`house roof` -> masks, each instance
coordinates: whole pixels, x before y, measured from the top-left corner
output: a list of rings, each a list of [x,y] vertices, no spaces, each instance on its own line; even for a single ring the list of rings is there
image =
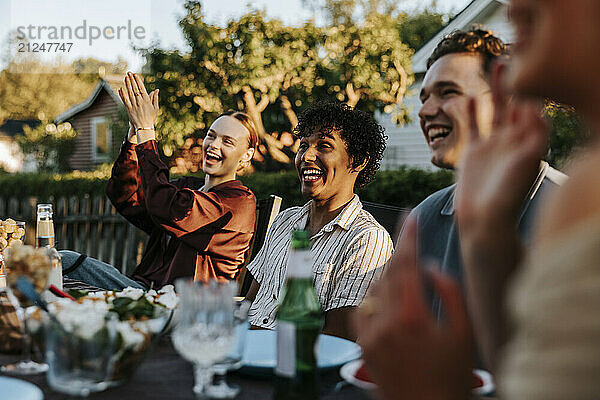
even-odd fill
[[[424,73],[427,69],[426,64],[429,57],[433,52],[435,48],[442,38],[456,30],[465,30],[470,28],[475,23],[481,22],[485,17],[490,15],[501,6],[509,4],[509,0],[472,0],[463,10],[452,19],[426,43],[417,50],[412,59],[413,69],[414,73]]]
[[[102,90],[105,90],[118,104],[122,104],[117,92],[119,86],[115,78],[110,78],[101,78],[89,97],[81,103],[77,104],[56,117],[55,122],[60,123],[66,121],[75,115],[91,107],[94,102]]]

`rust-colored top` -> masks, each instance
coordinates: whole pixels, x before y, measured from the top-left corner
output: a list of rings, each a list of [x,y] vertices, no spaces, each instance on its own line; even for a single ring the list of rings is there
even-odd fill
[[[169,182],[168,168],[159,158],[155,141],[148,141],[136,146],[128,142],[124,143],[113,167],[106,191],[107,195],[117,210],[130,222],[150,235],[142,260],[131,277],[149,286],[153,281],[155,288],[172,283],[179,277],[193,277],[197,280],[206,281],[211,278],[219,280],[236,279],[253,234],[256,215],[256,199],[252,192],[236,180],[225,182],[213,187],[206,193],[198,190],[204,183],[203,178],[185,177]]]

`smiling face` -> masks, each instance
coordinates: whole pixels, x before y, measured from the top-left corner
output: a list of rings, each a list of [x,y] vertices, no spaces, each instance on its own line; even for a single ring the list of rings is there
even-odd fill
[[[325,201],[332,200],[337,197],[345,197],[352,196],[355,182],[359,172],[362,168],[352,169],[351,160],[346,149],[346,145],[337,129],[329,132],[316,132],[309,136],[302,138],[295,159],[295,163],[301,184],[301,190],[304,195],[316,201]]]
[[[460,160],[461,154],[469,136],[469,124],[468,101],[472,96],[477,102],[477,118],[481,136],[489,136],[493,114],[493,106],[490,85],[483,75],[482,59],[480,55],[469,53],[452,53],[439,58],[429,69],[425,76],[420,94],[422,105],[419,114],[421,128],[431,152],[431,162],[438,167],[450,169],[456,168]]]
[[[235,118],[230,116],[221,116],[212,124],[206,136],[203,141],[203,160],[202,169],[208,175],[215,177],[225,177],[234,176],[242,163],[247,162],[252,158],[255,149],[249,149],[249,133],[245,126]]]
[[[600,78],[598,72],[600,65],[598,54],[600,50],[600,25],[598,21],[600,14],[600,3],[596,0],[513,0],[509,12],[516,31],[516,39],[512,49],[513,57],[508,77],[508,84],[520,94],[547,97],[585,109],[589,108],[588,102],[597,103],[597,88],[600,84]]]

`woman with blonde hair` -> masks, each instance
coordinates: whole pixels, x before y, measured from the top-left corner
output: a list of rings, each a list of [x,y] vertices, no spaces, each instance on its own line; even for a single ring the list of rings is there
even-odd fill
[[[236,179],[237,172],[250,163],[259,143],[258,134],[250,118],[242,112],[227,112],[218,117],[209,128],[203,143],[202,167],[206,178],[185,177],[170,182],[168,168],[159,158],[154,123],[159,111],[158,90],[147,93],[141,78],[129,72],[119,93],[130,119],[129,132],[114,166],[106,189],[107,195],[119,213],[130,222],[150,235],[140,263],[130,277],[121,274],[112,266],[71,251],[62,251],[64,275],[108,290],[130,286],[146,289],[170,284],[179,277],[194,277],[197,281],[236,279],[253,234],[256,214],[256,199],[252,192]]]

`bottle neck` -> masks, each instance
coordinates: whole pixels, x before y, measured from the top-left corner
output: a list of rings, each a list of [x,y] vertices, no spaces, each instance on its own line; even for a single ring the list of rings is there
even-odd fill
[[[312,278],[312,267],[313,263],[312,256],[309,249],[292,249],[289,256],[287,271],[286,275],[288,279],[293,278]]]

